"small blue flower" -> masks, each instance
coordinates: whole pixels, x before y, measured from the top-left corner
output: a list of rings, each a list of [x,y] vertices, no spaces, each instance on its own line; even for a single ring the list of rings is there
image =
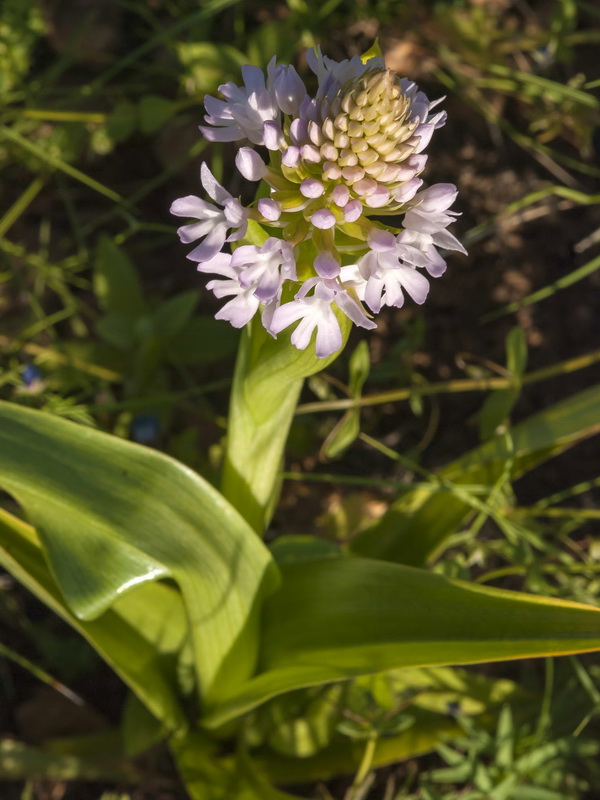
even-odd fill
[[[131,425],[131,438],[137,443],[145,445],[150,445],[155,444],[158,438],[159,430],[159,425],[158,418],[152,414],[138,414],[134,416]]]
[[[42,382],[42,374],[36,366],[32,364],[26,364],[21,371],[21,375],[23,382],[27,388],[32,388],[34,385]]]

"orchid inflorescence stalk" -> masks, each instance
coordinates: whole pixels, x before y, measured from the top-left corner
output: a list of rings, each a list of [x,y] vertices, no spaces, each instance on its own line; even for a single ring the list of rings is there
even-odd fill
[[[299,350],[307,347],[316,328],[316,355],[322,359],[342,348],[342,334],[336,314],[344,314],[357,325],[368,329],[377,327],[370,316],[384,306],[402,307],[405,291],[417,304],[425,302],[430,284],[426,276],[439,277],[447,267],[437,248],[467,252],[447,228],[457,215],[449,210],[458,193],[452,184],[436,184],[424,189],[421,177],[427,160],[425,149],[434,131],[445,123],[446,112],[432,110],[440,101],[430,102],[414,83],[386,69],[382,57],[336,61],[310,50],[306,58],[319,83],[315,98],[310,96],[293,66],[269,63],[266,76],[257,66],[243,66],[243,87],[228,83],[220,87],[224,100],[206,96],[205,138],[213,142],[247,141],[270,152],[269,164],[253,147],[243,146],[237,152],[236,167],[245,179],[264,182],[268,188],[256,203],[246,208],[217,181],[205,163],[201,168],[201,182],[213,204],[192,195],[174,201],[171,210],[174,215],[198,220],[177,230],[183,243],[201,241],[188,255],[200,271],[217,276],[206,285],[219,298],[230,298],[215,316],[239,327],[246,325],[260,309],[263,326],[274,336],[299,321],[290,339]],[[250,220],[258,222],[270,234],[262,244],[241,244],[230,254],[222,251],[225,244],[245,238]],[[390,227],[377,219],[403,216],[401,228]]]

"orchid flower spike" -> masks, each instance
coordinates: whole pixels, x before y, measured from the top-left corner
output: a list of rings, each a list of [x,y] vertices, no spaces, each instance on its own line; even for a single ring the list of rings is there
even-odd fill
[[[354,324],[369,329],[376,326],[371,317],[384,306],[402,307],[407,294],[417,304],[426,301],[430,279],[442,275],[447,265],[438,248],[467,253],[448,228],[458,214],[450,210],[458,192],[452,184],[423,185],[421,175],[428,159],[424,152],[436,129],[444,125],[447,116],[414,83],[386,69],[382,57],[333,61],[318,50],[307,53],[307,60],[318,81],[315,95],[311,97],[294,67],[270,61],[266,75],[255,66],[242,68],[243,86],[227,83],[219,88],[224,99],[205,97],[206,115],[202,133],[208,141],[239,142],[235,166],[245,179],[267,184],[255,206],[246,208],[217,181],[205,163],[201,169],[201,182],[213,204],[192,195],[173,202],[172,214],[197,220],[178,229],[182,243],[201,241],[188,255],[200,271],[217,276],[206,285],[218,297],[231,297],[216,316],[242,328],[260,310],[263,325],[274,336],[294,325],[291,342],[302,350],[314,339],[318,358],[325,358],[341,348],[342,336],[337,314],[345,314]],[[243,240],[251,219],[265,231],[263,245],[242,243],[231,255],[222,251],[226,243]],[[402,218],[399,228],[381,223],[381,216]],[[268,165],[252,145],[264,146],[271,153]],[[312,263],[305,263],[305,252],[313,252]],[[311,240],[311,249],[301,246]]]

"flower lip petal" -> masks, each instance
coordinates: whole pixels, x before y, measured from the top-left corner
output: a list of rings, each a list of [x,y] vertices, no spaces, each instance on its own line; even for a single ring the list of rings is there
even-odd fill
[[[220,223],[211,230],[200,244],[187,255],[187,259],[198,262],[207,261],[216,255],[221,249],[225,242],[227,228],[225,223]]]
[[[429,282],[423,274],[410,267],[402,267],[398,273],[398,280],[417,304],[423,304],[427,297],[429,289]]]
[[[221,205],[225,205],[226,201],[232,198],[231,194],[218,182],[204,161],[201,165],[200,175],[201,173],[201,183],[208,194],[213,200]]]
[[[193,195],[190,195],[177,199],[171,204],[170,213],[177,216],[198,219],[217,216],[220,212],[212,205],[198,197]]]
[[[378,252],[384,252],[394,250],[396,243],[395,235],[388,231],[373,227],[369,233],[367,239],[369,246],[374,250]]]
[[[340,271],[340,263],[330,251],[323,251],[315,258],[314,267],[320,277],[327,279],[331,279],[337,277]]]
[[[214,127],[198,126],[204,138],[211,142],[232,142],[244,138],[244,133],[238,125],[234,124],[229,126]],[[212,123],[213,119],[207,116],[205,119],[207,123]]]

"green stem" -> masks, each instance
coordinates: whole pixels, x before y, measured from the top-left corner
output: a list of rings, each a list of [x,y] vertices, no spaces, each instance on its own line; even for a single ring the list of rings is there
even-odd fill
[[[243,335],[236,365],[230,404],[227,438],[221,488],[221,492],[238,510],[258,533],[262,534],[270,518],[272,505],[276,499],[284,447],[303,383],[302,379],[286,381],[282,379],[278,387],[273,381],[265,381],[264,392],[270,394],[263,407],[260,401],[260,389],[249,387],[253,370],[251,352],[252,346],[251,337]],[[266,406],[269,410],[268,415],[262,413]]]
[[[374,758],[377,741],[377,737],[373,734],[367,741],[361,761],[353,783],[353,788],[355,792],[360,788],[366,779],[372,767]]]
[[[338,353],[324,359],[317,359],[312,343],[306,350],[299,350],[290,343],[288,335],[280,335],[276,341],[265,331],[259,320],[254,320],[243,333],[235,369],[230,403],[227,438],[221,488],[222,493],[261,536],[270,521],[281,484],[283,453],[288,434],[296,409],[304,378],[323,370],[337,357]],[[350,323],[345,316],[339,320],[345,340],[349,332]]]
[[[476,379],[460,379],[443,382],[420,385],[368,395],[362,397],[307,403],[298,406],[296,414],[332,411],[371,406],[407,400],[414,396],[420,396],[477,391],[487,391],[515,387],[514,379],[506,377]],[[590,353],[570,359],[524,375],[521,380],[522,384],[530,384],[562,375],[585,368],[600,361],[600,349]]]

